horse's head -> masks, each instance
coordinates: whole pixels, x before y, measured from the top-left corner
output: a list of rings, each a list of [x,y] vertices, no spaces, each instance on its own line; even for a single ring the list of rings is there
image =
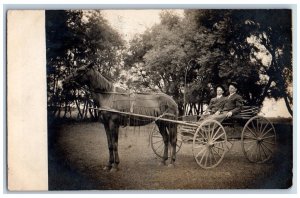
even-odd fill
[[[89,65],[80,67],[73,72],[71,72],[71,74],[65,78],[64,83],[63,81],[63,86],[66,87],[74,87],[76,85],[82,86],[87,84],[89,79],[88,78],[87,74],[92,67],[92,64]]]

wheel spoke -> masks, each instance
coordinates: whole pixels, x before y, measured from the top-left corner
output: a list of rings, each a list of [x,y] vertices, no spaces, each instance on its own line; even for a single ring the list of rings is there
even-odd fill
[[[221,128],[220,126],[212,138],[214,140],[216,135],[217,135],[219,131]]]
[[[275,137],[275,135],[271,135],[271,136],[264,137],[261,139],[264,139],[262,140],[271,138]]]
[[[264,122],[260,122],[260,131],[262,134],[263,123]]]
[[[152,143],[155,144],[156,144],[160,142],[163,142],[163,140],[159,140],[154,142],[153,140]]]
[[[196,137],[195,139],[195,143],[201,143],[205,144],[206,142],[205,143],[205,138],[201,137]]]
[[[206,134],[205,131],[201,129],[201,130],[198,131],[197,136],[196,136],[197,138],[201,138],[202,137],[202,138],[205,138],[205,135]],[[197,136],[201,136],[201,137],[197,137]],[[204,132],[204,133],[203,133]],[[205,134],[204,133],[205,133]]]
[[[214,147],[219,149],[225,151],[225,149],[221,147],[215,145]]]
[[[251,124],[253,129],[255,129],[256,129],[254,123],[254,121],[252,121]],[[257,130],[255,130],[255,131],[256,131]]]
[[[205,164],[204,164],[206,168],[208,158],[210,154],[209,150],[208,149],[208,154],[206,156],[205,160]]]
[[[218,136],[216,137],[218,138],[214,138],[213,141],[217,140],[218,139],[224,135],[223,133]]]
[[[270,128],[268,131],[263,134],[262,135],[263,138],[270,130],[273,130],[273,128]]]
[[[207,137],[204,137],[208,140],[210,136],[210,132],[208,128],[209,126],[210,125],[206,126],[205,135]]]
[[[270,141],[265,140],[262,142],[267,143],[272,145],[276,145],[275,144],[274,142],[270,142]]]
[[[214,144],[218,144],[225,143],[227,141],[223,140],[221,141],[213,141]]]
[[[245,155],[248,159],[249,161],[254,162],[260,163],[265,161],[269,159],[270,155],[273,151],[275,143],[276,136],[275,131],[273,125],[265,118],[260,116],[256,116],[252,118],[245,124],[242,135],[242,143],[243,151]]]
[[[258,139],[252,136],[250,136],[246,134],[244,134],[244,137],[248,137],[248,138],[253,140],[257,140]]]
[[[273,151],[268,147],[264,144],[264,142],[261,143],[263,147],[264,146],[270,153],[273,153]]]
[[[231,145],[229,146],[226,144],[225,144],[228,150],[230,150],[231,146],[232,148],[233,142],[232,144],[229,140],[228,143]]]
[[[263,144],[260,144],[261,148],[261,149],[263,152],[266,158],[269,156],[267,155],[265,150],[262,145]]]
[[[259,143],[258,145],[258,149],[260,160],[261,162],[263,160],[262,157],[261,153],[262,154],[261,152],[261,147]]]
[[[204,149],[205,152],[203,154],[199,163],[201,164],[202,161],[207,151],[207,149]],[[198,156],[199,156],[199,155],[198,154]]]
[[[211,155],[213,155],[211,149],[209,151],[209,157],[210,155],[209,160],[211,166],[213,164],[212,161],[213,156]]]
[[[250,145],[246,150],[246,152],[247,154],[249,150],[250,152],[251,148],[256,144],[254,144]]]
[[[203,152],[207,150],[205,148],[201,150],[197,153],[196,158],[198,158],[198,156]]]
[[[258,144],[256,144],[255,153],[255,158],[257,162],[258,160],[258,148],[259,150]]]
[[[254,132],[247,126],[246,128],[252,133],[254,137],[257,137],[256,133]],[[252,123],[252,122],[251,121],[251,123]]]
[[[156,152],[160,147],[163,147],[161,146],[165,144],[161,144],[156,148]]]
[[[266,129],[269,124],[270,123],[267,123],[262,131],[262,134],[264,134],[265,129]]]
[[[212,129],[213,132],[214,130],[216,127],[215,128],[216,124],[215,122]]]
[[[222,156],[213,148],[212,148],[215,152],[221,159]]]

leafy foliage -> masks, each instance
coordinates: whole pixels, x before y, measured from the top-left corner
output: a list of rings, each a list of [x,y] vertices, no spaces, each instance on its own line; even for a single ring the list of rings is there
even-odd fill
[[[63,106],[65,107],[65,116],[70,105],[75,103],[78,111],[78,115],[81,119],[84,118],[89,110],[89,106],[93,107],[94,105],[90,98],[89,90],[84,88],[74,87],[70,89],[62,88],[62,83],[63,79],[77,68],[85,64],[93,63],[98,66],[98,69],[109,77],[119,76],[121,68],[122,53],[124,42],[118,32],[111,28],[106,20],[102,17],[101,12],[97,10],[91,11],[72,10],[68,11],[49,11],[46,11],[46,30],[47,62],[48,108],[48,112],[54,115],[60,115],[60,111]],[[95,117],[92,113],[91,115]]]
[[[184,18],[171,11],[162,11],[160,15],[161,22],[148,29],[142,34],[137,35],[129,42],[129,46],[125,49],[125,44],[118,32],[112,28],[102,16],[100,11],[82,11],[78,10],[66,11],[46,11],[47,52],[48,104],[55,114],[62,106],[67,107],[75,103],[79,111],[79,116],[83,118],[88,110],[87,106],[93,106],[89,91],[84,88],[62,89],[61,83],[66,76],[79,66],[93,62],[97,66],[99,71],[113,81],[123,81],[127,87],[136,91],[162,91],[172,96],[178,103],[180,113],[202,113],[204,105],[208,103],[213,95],[210,85],[214,87],[219,84],[226,86],[229,82],[236,81],[239,86],[239,91],[247,104],[261,106],[266,97],[271,97],[277,99],[284,98],[288,109],[291,114],[293,101],[292,94],[292,41],[291,10],[185,10]],[[186,112],[188,106],[196,111]]]
[[[211,83],[215,86],[219,84],[226,85],[233,80],[239,84],[239,90],[247,104],[261,106],[266,97],[286,98],[288,110],[292,100],[289,90],[292,81],[291,44],[291,10],[186,10],[184,19],[171,12],[162,12],[161,17],[161,23],[156,25],[143,34],[136,37],[131,43],[128,54],[124,64],[138,67],[146,72],[152,82],[146,86],[156,86],[162,91],[172,95],[177,101],[183,113],[185,100],[193,106],[198,107],[197,113],[202,111],[201,107],[211,99],[207,85]]]

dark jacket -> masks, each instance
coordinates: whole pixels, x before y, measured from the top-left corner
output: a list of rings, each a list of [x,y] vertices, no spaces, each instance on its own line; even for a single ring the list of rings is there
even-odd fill
[[[214,97],[216,98],[212,98],[210,102],[208,108],[207,106],[207,111],[208,111],[212,114],[213,114],[218,111],[221,110],[221,109],[223,106],[226,100],[226,97],[222,96],[220,98]]]
[[[226,101],[221,110],[221,112],[226,111],[231,111],[233,115],[235,115],[239,113],[240,112],[243,105],[243,100],[241,96],[236,93],[234,94],[233,95],[229,97],[229,96],[226,97]]]

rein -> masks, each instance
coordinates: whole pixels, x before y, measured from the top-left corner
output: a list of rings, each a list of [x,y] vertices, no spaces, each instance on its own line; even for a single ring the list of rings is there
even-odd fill
[[[157,93],[141,92],[118,92],[114,91],[108,92],[104,92],[96,90],[92,90],[91,88],[91,91],[95,93],[108,94],[124,95],[138,94],[149,95],[155,95],[164,94],[162,93]]]

